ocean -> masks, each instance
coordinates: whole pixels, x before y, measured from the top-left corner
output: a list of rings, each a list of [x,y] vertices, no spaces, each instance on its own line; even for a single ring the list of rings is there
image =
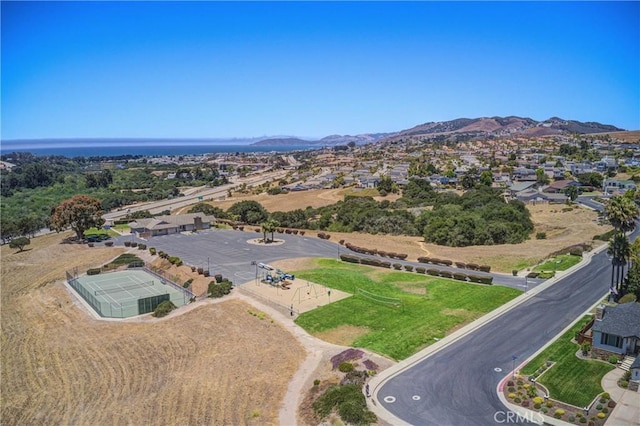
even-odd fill
[[[191,155],[214,153],[259,152],[286,152],[300,150],[318,149],[322,146],[316,145],[285,145],[271,146],[261,145],[218,143],[136,143],[132,141],[130,144],[109,144],[88,142],[84,143],[75,143],[66,145],[60,144],[48,144],[42,143],[38,144],[20,143],[9,141],[0,145],[0,154],[5,155],[14,152],[29,152],[38,156],[62,156],[70,158],[76,157],[115,156],[129,155],[136,156],[158,156]]]

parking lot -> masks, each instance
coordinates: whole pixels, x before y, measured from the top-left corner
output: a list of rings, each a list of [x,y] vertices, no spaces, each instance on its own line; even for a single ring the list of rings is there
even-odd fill
[[[230,279],[237,285],[255,279],[257,268],[252,262],[259,263],[267,263],[282,259],[301,257],[330,257],[337,258],[339,248],[338,244],[311,237],[282,234],[274,235],[275,239],[284,240],[284,244],[264,245],[252,244],[248,241],[258,238],[262,238],[262,233],[228,230],[210,229],[191,234],[177,234],[153,237],[146,241],[133,238],[137,241],[165,252],[172,256],[178,256],[187,264],[210,270],[212,275],[218,273]],[[131,236],[122,236],[115,239],[117,246],[127,241],[132,241]]]

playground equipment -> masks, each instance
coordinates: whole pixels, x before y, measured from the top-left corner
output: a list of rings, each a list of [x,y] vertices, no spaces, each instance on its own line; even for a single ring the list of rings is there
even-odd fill
[[[287,289],[292,284],[289,280],[295,280],[295,276],[291,274],[286,273],[276,268],[274,273],[271,272],[275,269],[268,265],[258,264],[259,267],[268,271],[264,277],[263,282],[269,284],[273,286],[278,286]],[[264,265],[265,267],[261,267],[260,265]],[[273,269],[266,268],[269,267]]]
[[[327,292],[327,288],[323,286],[318,286],[312,283],[307,282],[307,286],[299,287],[294,293],[292,297],[292,302],[297,299],[299,304],[304,301],[312,299],[316,299],[322,296]]]

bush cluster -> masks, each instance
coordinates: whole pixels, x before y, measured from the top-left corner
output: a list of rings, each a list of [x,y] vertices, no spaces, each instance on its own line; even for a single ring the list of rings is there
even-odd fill
[[[391,252],[381,251],[377,249],[370,249],[353,245],[354,244],[346,243],[345,246],[349,249],[358,253],[372,255],[377,255],[382,257],[386,257],[395,259],[404,260],[408,257],[408,254]],[[343,242],[344,244],[344,240],[340,240]]]
[[[321,418],[325,418],[336,408],[342,421],[351,424],[367,424],[374,423],[377,419],[375,415],[367,409],[366,401],[359,385],[350,384],[352,385],[332,386],[313,403],[313,408],[316,414]]]
[[[450,266],[454,263],[450,260],[445,260],[436,258],[424,257],[418,257],[418,262],[422,263],[439,265],[446,266]]]
[[[169,314],[172,310],[176,309],[176,306],[170,301],[163,301],[158,305],[154,311],[153,316],[158,317],[158,318],[163,317]]]
[[[208,288],[208,296],[214,298],[219,298],[224,296],[230,293],[233,286],[231,281],[227,280],[223,280],[222,282],[218,283],[214,280],[209,283]]]

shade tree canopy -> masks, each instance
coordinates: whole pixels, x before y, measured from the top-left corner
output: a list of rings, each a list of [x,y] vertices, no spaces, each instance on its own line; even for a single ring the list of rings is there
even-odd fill
[[[82,239],[86,230],[93,227],[101,227],[104,223],[103,214],[101,203],[98,199],[84,195],[77,195],[69,199],[63,201],[53,209],[51,217],[50,228],[58,232],[62,231],[70,227],[75,232],[78,239]]]

